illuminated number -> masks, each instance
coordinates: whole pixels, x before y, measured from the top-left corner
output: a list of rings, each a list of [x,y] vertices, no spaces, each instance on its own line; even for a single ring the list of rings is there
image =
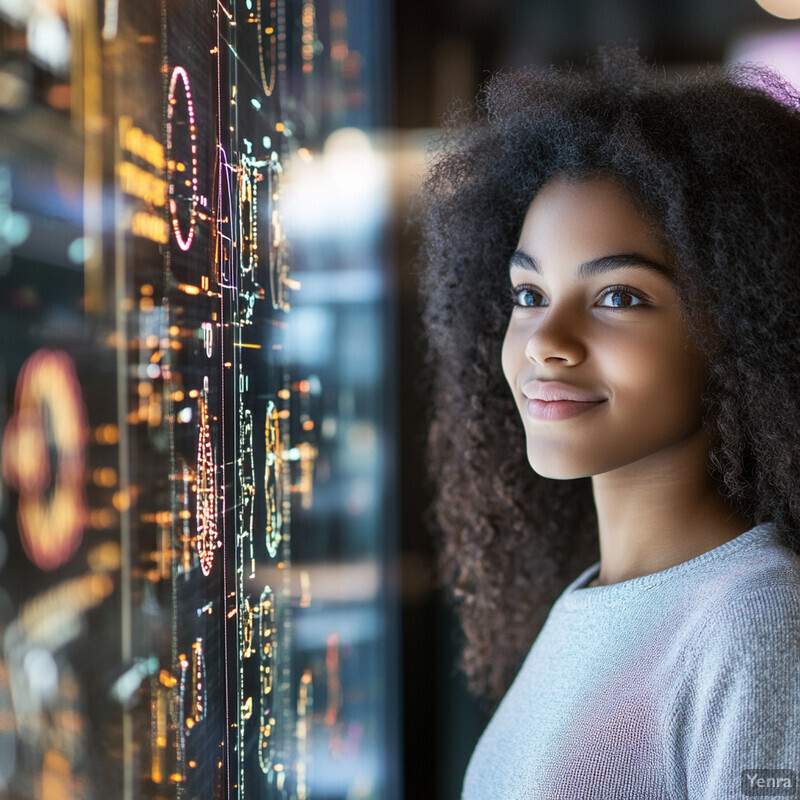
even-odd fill
[[[258,236],[257,225],[258,203],[258,183],[263,179],[258,167],[266,165],[266,161],[255,161],[242,155],[238,181],[239,211],[240,266],[239,272],[240,322],[244,324],[251,324],[256,300],[262,295],[257,277],[258,255]]]
[[[222,146],[217,145],[216,194],[215,233],[216,244],[215,255],[217,275],[221,285],[228,287],[233,287],[233,261],[231,253],[234,246],[233,237],[233,201],[231,189],[231,174],[233,170],[228,161],[227,155]]]
[[[247,539],[249,544],[250,574],[252,578],[255,572],[255,562],[253,536],[253,521],[256,490],[253,445],[253,424],[251,411],[240,406],[240,420],[239,465],[240,491],[241,495],[239,517],[239,542],[241,549],[241,560],[244,561],[244,540]]]
[[[281,518],[280,465],[281,461],[279,450],[279,422],[278,413],[274,403],[268,401],[265,431],[266,446],[265,493],[267,506],[266,525],[266,547],[270,556],[274,558],[277,554],[279,544],[281,540]]]
[[[213,328],[212,324],[208,322],[203,322],[201,326],[203,334],[204,350],[208,358],[211,358],[213,354]]]
[[[253,653],[253,645],[254,623],[255,611],[250,607],[249,598],[245,597],[242,605],[241,622],[241,652],[242,658],[250,658]]]

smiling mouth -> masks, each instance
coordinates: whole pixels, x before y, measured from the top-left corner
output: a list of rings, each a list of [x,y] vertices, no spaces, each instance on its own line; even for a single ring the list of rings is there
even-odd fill
[[[529,399],[527,405],[527,412],[530,417],[537,420],[554,421],[570,418],[586,412],[603,404],[607,400],[591,401],[577,401],[571,400],[545,401],[534,399]]]

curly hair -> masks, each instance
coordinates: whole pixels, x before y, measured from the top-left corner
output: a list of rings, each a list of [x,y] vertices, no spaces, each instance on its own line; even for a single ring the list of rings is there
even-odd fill
[[[549,179],[559,173],[577,178],[604,175],[620,182],[660,238],[677,267],[676,289],[688,327],[708,360],[708,384],[703,396],[704,424],[712,442],[707,467],[729,503],[753,524],[774,520],[785,544],[800,553],[800,130],[800,96],[789,84],[764,66],[707,67],[673,80],[644,61],[633,46],[601,48],[583,70],[549,68],[495,74],[481,89],[474,107],[463,104],[451,112],[435,142],[411,218],[419,224],[422,236],[417,265],[425,356],[423,383],[430,400],[427,424],[427,467],[434,498],[426,513],[427,524],[437,532],[438,579],[457,610],[464,638],[460,664],[471,692],[495,703],[503,696],[556,599],[570,581],[599,558],[597,519],[589,477],[565,481],[541,478],[528,466],[522,422],[501,368],[501,348],[510,312],[508,264],[532,198]]]

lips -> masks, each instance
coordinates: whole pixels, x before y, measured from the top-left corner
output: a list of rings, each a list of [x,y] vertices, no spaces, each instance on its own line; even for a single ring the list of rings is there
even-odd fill
[[[595,408],[605,402],[607,398],[565,383],[554,381],[531,380],[525,383],[522,388],[524,396],[528,398],[527,411],[531,418],[539,420],[551,421],[571,418]]]
[[[523,393],[529,400],[549,402],[568,401],[591,403],[605,401],[605,397],[562,382],[533,380],[526,383],[522,386]]]
[[[553,401],[544,401],[536,399],[529,399],[527,405],[528,414],[534,419],[551,421],[571,418],[602,405],[606,400],[594,401],[573,401],[569,400]]]

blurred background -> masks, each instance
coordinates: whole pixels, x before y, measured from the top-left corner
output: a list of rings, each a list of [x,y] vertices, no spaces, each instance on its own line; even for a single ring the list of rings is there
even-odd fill
[[[457,666],[461,635],[434,572],[436,534],[423,521],[432,491],[423,478],[426,398],[417,390],[423,350],[414,262],[419,233],[405,222],[431,139],[452,102],[471,99],[491,72],[528,65],[583,64],[599,44],[636,42],[644,56],[672,73],[711,63],[754,61],[771,64],[800,88],[800,0],[673,0],[458,0],[0,0],[0,796],[13,800],[91,798],[401,798],[457,800],[466,764],[489,715],[488,703],[469,695]]]

